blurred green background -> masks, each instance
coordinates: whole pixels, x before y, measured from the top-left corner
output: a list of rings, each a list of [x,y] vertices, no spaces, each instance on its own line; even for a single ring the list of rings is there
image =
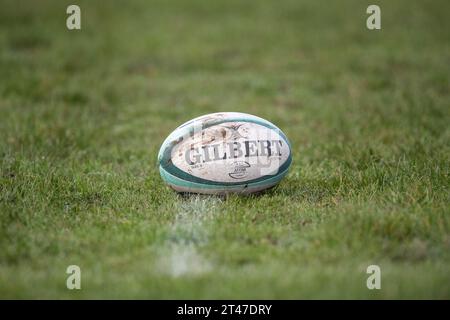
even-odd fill
[[[450,1],[233,1],[75,1],[81,7],[81,30],[69,31],[66,27],[66,7],[74,1],[0,1],[0,298],[346,298],[450,298],[449,135]],[[256,197],[181,197],[167,187],[159,177],[156,159],[160,144],[176,126],[196,116],[217,111],[241,111],[264,117],[282,129],[292,142],[294,162],[290,172],[277,188]],[[372,3],[381,6],[381,31],[369,31],[366,27],[366,7]],[[75,263],[82,271],[81,290],[66,289],[66,267]],[[372,264],[382,267],[382,290],[368,290],[366,268]]]

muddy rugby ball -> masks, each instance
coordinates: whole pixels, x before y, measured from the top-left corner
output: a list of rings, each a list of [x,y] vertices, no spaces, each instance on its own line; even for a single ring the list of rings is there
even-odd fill
[[[249,114],[233,112],[223,112],[205,115],[186,122],[177,128],[166,138],[161,147],[158,156],[159,169],[162,179],[170,186],[178,192],[210,194],[242,193],[247,194],[261,191],[274,186],[286,175],[292,160],[291,149],[288,139],[280,129],[270,122],[261,118]]]

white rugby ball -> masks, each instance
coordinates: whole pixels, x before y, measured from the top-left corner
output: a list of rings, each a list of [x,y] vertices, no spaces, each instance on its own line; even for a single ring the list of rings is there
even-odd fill
[[[233,112],[221,112],[202,116],[186,122],[173,131],[162,144],[158,156],[159,168],[162,179],[175,190],[179,192],[211,194],[242,193],[246,194],[261,191],[277,184],[286,174],[292,161],[290,143],[282,131],[269,121],[249,114]]]

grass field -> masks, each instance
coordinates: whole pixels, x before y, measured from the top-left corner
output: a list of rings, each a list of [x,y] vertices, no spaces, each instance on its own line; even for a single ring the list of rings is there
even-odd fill
[[[0,298],[343,298],[374,299],[397,298],[450,298],[450,210],[449,206],[450,106],[450,1],[375,1],[382,9],[382,30],[370,32],[366,27],[366,7],[374,1],[221,1],[0,1]],[[238,111],[254,114],[272,121],[284,131],[293,145],[293,164],[287,177],[274,189],[257,197],[181,197],[164,185],[157,170],[156,155],[163,140],[177,125],[199,115],[220,111]],[[66,30],[66,7],[74,2],[81,6],[82,30]],[[372,264],[380,265],[382,274],[381,290],[366,289],[366,267]],[[82,270],[81,290],[66,289],[66,266],[77,264]]]

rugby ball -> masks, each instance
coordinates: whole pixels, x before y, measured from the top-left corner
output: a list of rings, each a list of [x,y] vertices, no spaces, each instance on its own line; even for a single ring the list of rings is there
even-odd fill
[[[162,179],[170,186],[178,192],[213,194],[242,193],[247,194],[261,191],[277,184],[287,173],[292,161],[290,144],[284,133],[271,122],[250,114],[231,112],[221,112],[202,116],[189,121],[176,128],[166,139],[161,146],[158,156],[159,169]]]

